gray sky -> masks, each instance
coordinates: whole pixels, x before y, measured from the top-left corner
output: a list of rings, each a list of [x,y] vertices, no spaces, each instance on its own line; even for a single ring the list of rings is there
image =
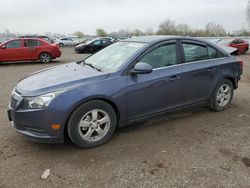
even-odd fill
[[[30,33],[43,33],[48,32],[73,33],[78,30],[88,34],[94,34],[96,28],[104,28],[107,32],[116,31],[123,29],[139,29],[144,30],[148,28],[152,28],[156,30],[159,24],[166,19],[170,19],[178,23],[185,23],[194,28],[203,28],[205,23],[213,21],[217,23],[222,24],[227,31],[239,30],[246,26],[245,11],[248,0],[6,0],[2,0],[0,7],[0,32],[8,28],[11,32]]]

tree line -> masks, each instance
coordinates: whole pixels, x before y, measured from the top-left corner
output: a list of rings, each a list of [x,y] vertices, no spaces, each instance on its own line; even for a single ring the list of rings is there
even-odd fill
[[[229,35],[221,24],[216,24],[215,22],[211,22],[207,23],[203,29],[192,29],[189,25],[185,24],[177,24],[173,21],[169,19],[166,19],[159,25],[157,31],[155,31],[151,28],[146,29],[145,31],[139,30],[141,29],[127,30],[123,29],[116,32],[107,33],[104,29],[100,28],[96,29],[95,35],[99,37],[109,37],[107,36],[118,38],[118,37],[122,37],[152,35],[179,35],[184,36],[205,37],[221,37]],[[81,38],[85,37],[84,33],[80,31],[76,31],[75,35]]]
[[[183,36],[204,37],[214,37],[237,36],[250,36],[250,0],[248,0],[247,6],[245,11],[246,19],[248,27],[247,29],[240,29],[229,33],[224,29],[223,25],[214,22],[210,22],[204,25],[203,29],[195,29],[191,27],[187,24],[179,23],[178,24],[174,21],[169,19],[164,20],[158,27],[155,32],[153,28],[148,28],[144,31],[137,29],[131,30],[125,29],[121,29],[121,30],[108,33],[104,29],[100,28],[96,29],[95,35],[88,35],[84,34],[81,30],[69,35],[75,35],[80,38],[91,37],[112,37],[116,38],[123,37],[142,36],[147,35],[179,35]],[[21,35],[18,33],[11,33],[8,29],[4,33],[0,33],[0,37],[16,37]],[[56,38],[62,37],[65,35],[58,33],[53,33],[49,32],[45,35]]]

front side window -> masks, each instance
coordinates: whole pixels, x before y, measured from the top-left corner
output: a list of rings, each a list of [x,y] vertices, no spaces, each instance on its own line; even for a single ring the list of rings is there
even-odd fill
[[[205,46],[200,45],[196,44],[183,43],[182,45],[183,45],[184,54],[185,58],[185,62],[189,62],[198,61],[209,59],[207,47]]]
[[[10,42],[6,44],[6,48],[17,48],[21,47],[21,40],[12,40],[14,41],[10,41]]]
[[[168,44],[159,47],[146,54],[140,61],[141,62],[147,63],[152,66],[153,69],[170,66],[173,65],[177,64],[176,55],[176,44]]]

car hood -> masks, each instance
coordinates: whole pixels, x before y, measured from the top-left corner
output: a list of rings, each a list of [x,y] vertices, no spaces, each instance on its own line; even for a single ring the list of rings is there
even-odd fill
[[[92,82],[104,79],[108,77],[107,73],[100,72],[86,65],[84,66],[75,62],[71,63],[53,67],[36,72],[31,74],[19,81],[16,88],[24,96],[35,96],[51,92],[56,91],[73,88],[86,83],[87,82]]]

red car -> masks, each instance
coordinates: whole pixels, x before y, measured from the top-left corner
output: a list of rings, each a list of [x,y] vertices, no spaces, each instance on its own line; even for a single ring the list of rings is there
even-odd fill
[[[37,38],[15,38],[17,39],[12,39],[1,44],[0,45],[0,62],[21,61],[34,61],[39,60],[43,63],[47,63],[51,62],[51,60],[61,56],[61,52],[58,45],[54,44],[52,44],[44,40]]]
[[[238,54],[244,54],[248,51],[249,47],[249,43],[247,41],[240,39],[222,39],[224,40],[220,40],[218,43],[218,44],[228,46],[233,47],[238,49]]]

